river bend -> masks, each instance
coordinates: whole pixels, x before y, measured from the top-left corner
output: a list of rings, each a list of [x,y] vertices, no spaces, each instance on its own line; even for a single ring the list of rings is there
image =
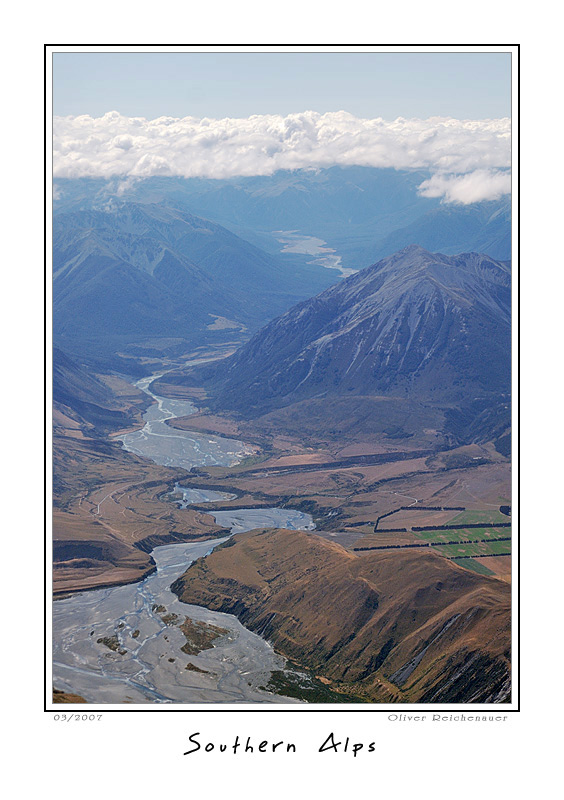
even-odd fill
[[[57,688],[80,694],[89,702],[97,704],[180,703],[187,704],[294,703],[299,701],[273,694],[263,689],[272,671],[283,668],[284,661],[264,639],[248,630],[233,616],[182,603],[168,588],[194,560],[207,555],[228,537],[200,542],[168,545],[155,548],[152,553],[157,570],[139,583],[79,593],[53,603],[53,683]],[[254,451],[249,446],[236,440],[177,430],[166,425],[166,419],[188,415],[197,411],[192,403],[159,397],[149,390],[150,383],[159,376],[151,376],[136,383],[156,401],[144,415],[145,428],[122,438],[124,449],[155,460],[158,464],[185,468],[213,464],[232,465]],[[314,525],[310,515],[291,509],[261,508],[210,512],[218,524],[236,533],[259,527],[282,527],[290,529],[313,529]],[[220,628],[224,631],[208,648],[189,656],[181,649],[187,640],[178,623],[187,617],[194,622]],[[184,508],[191,504],[233,499],[231,494],[176,486],[170,498]]]

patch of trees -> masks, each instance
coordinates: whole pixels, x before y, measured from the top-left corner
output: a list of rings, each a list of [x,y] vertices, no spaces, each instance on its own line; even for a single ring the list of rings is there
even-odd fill
[[[382,533],[395,532],[407,532],[407,528],[403,527],[403,528],[382,529],[378,531]]]
[[[354,551],[379,550],[398,549],[420,547],[427,547],[453,545],[473,544],[482,543],[488,543],[504,541],[511,541],[511,537],[500,537],[495,539],[465,540],[456,540],[432,542],[405,544],[358,547],[353,548]],[[461,556],[448,556],[452,558],[483,557],[482,554],[474,556],[463,555]],[[496,555],[506,555],[504,554],[493,554]]]
[[[432,546],[449,545],[471,544],[480,543],[488,543],[504,541],[511,541],[511,536],[507,537],[501,537],[493,539],[490,538],[477,540],[452,540],[444,542],[434,542],[428,543]]]
[[[512,523],[488,523],[484,522],[482,523],[469,524],[445,525],[437,525],[417,527],[413,526],[411,530],[415,531],[451,530],[469,529],[478,528],[492,528],[511,527]]]
[[[467,558],[474,558],[495,557],[510,556],[512,553],[491,553],[487,554],[481,554],[473,556],[454,556],[450,557],[450,560],[457,560]]]
[[[397,513],[397,509],[395,509],[391,511],[381,515],[377,517],[374,527],[374,532],[376,532],[377,531],[379,522],[383,519],[390,516],[395,513]]]

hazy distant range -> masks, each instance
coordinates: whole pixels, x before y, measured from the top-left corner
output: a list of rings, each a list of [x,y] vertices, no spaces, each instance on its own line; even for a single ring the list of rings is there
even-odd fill
[[[152,178],[136,182],[126,189],[117,180],[85,179],[55,181],[54,257],[54,335],[57,346],[80,357],[101,360],[103,366],[124,367],[115,353],[146,354],[157,347],[172,356],[186,347],[238,337],[243,339],[296,303],[313,296],[351,273],[414,243],[433,253],[479,252],[501,261],[510,260],[510,201],[506,199],[464,205],[446,204],[418,195],[417,188],[428,176],[427,172],[357,167],[335,167],[323,170],[280,171],[271,176],[221,180],[169,178]]]

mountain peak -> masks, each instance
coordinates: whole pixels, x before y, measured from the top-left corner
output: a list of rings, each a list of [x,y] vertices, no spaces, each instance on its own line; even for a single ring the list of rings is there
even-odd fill
[[[426,254],[431,256],[431,253],[421,246],[417,244],[410,244],[398,251],[395,255],[399,256],[404,255],[415,253],[419,253]]]
[[[220,368],[217,385],[221,405],[255,414],[313,397],[380,395],[443,402],[509,390],[508,357],[510,350],[510,272],[507,266],[479,253],[456,256],[435,255],[414,244],[353,275],[310,300],[303,302],[269,324]]]

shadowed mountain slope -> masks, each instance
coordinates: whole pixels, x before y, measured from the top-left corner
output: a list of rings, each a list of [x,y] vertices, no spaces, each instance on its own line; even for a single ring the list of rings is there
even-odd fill
[[[414,242],[430,251],[451,254],[473,251],[487,254],[495,259],[504,260],[510,258],[511,248],[511,202],[507,200],[476,203],[467,206],[447,205],[427,212],[410,224],[394,231],[378,241],[375,247],[371,246],[359,253],[359,264],[371,263],[387,256]]]
[[[72,353],[111,353],[129,344],[155,339],[180,339],[180,344],[221,340],[247,328],[256,328],[300,299],[317,291],[328,283],[284,269],[277,260],[218,225],[183,211],[153,204],[123,203],[111,206],[105,211],[82,211],[57,215],[54,220],[53,251],[54,334],[56,343]],[[219,327],[214,324],[217,316],[228,322]]]
[[[310,300],[301,303],[262,329],[240,350],[216,369],[201,372],[210,379],[215,404],[253,417],[306,399],[356,395],[370,396],[379,395],[443,404],[507,393],[510,388],[510,267],[486,256],[472,253],[456,256],[435,255],[413,245],[352,276]]]
[[[123,401],[119,401],[108,385],[70,358],[58,348],[53,349],[53,410],[91,429],[96,429],[102,433],[118,429],[131,422],[133,412]]]
[[[372,263],[412,243],[443,253],[481,252],[502,260],[510,258],[510,205],[507,198],[470,204],[441,204],[440,199],[423,196],[419,191],[420,184],[431,176],[427,171],[351,166],[336,166],[323,169],[280,170],[271,175],[220,179],[154,177],[120,186],[121,199],[141,203],[165,203],[215,221],[267,252],[279,253],[280,245],[272,232],[284,230],[320,237],[343,258],[343,266],[357,269]],[[115,194],[118,182],[84,178],[57,180],[56,208],[65,211],[105,206]],[[312,256],[299,258],[294,254],[303,269],[314,270],[307,263]],[[283,260],[293,262],[286,253]]]

